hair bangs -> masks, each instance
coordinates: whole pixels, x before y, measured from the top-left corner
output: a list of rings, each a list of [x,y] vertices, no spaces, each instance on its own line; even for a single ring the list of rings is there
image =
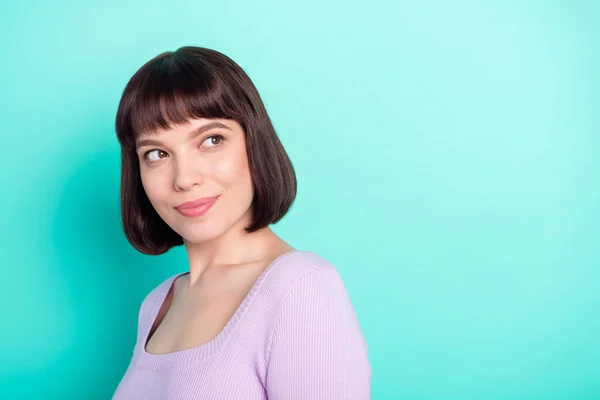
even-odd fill
[[[219,81],[220,75],[211,72],[200,61],[166,53],[151,60],[134,75],[124,93],[116,129],[123,141],[132,145],[140,136],[151,136],[161,129],[166,130],[195,118],[220,118],[233,119],[244,125],[246,111],[245,106],[234,93],[229,93],[231,86]]]

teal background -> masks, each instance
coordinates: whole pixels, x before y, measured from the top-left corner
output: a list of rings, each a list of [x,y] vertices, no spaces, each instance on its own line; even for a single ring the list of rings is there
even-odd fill
[[[158,257],[140,255],[128,244],[121,230],[118,201],[120,154],[114,131],[114,119],[119,98],[128,79],[144,62],[164,51],[187,45],[210,47],[229,55],[247,71],[262,95],[273,122],[298,172],[299,197],[287,217],[272,228],[295,247],[317,252],[337,266],[350,293],[370,348],[373,399],[600,399],[600,138],[600,2],[591,1],[308,1],[293,3],[274,1],[160,1],[48,2],[36,1],[0,3],[0,91],[1,141],[0,250],[1,256],[0,399],[108,399],[128,365],[135,339],[138,308],[145,294],[165,278],[188,267],[183,247]]]

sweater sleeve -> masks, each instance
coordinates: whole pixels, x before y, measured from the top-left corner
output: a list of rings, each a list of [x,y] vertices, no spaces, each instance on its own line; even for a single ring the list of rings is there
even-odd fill
[[[141,304],[138,311],[137,332],[137,340],[139,341],[146,324],[146,320],[149,318],[150,308],[152,304],[153,296],[154,291],[152,291],[146,295]]]
[[[307,273],[296,282],[282,303],[275,323],[270,350],[267,374],[267,392],[269,400],[304,400],[308,399],[321,400],[361,400],[370,399],[371,368],[368,360],[367,345],[362,333],[350,299],[339,274],[334,267],[316,269]]]

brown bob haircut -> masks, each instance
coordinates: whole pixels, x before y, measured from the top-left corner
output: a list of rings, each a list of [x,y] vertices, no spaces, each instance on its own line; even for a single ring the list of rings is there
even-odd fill
[[[256,87],[241,67],[222,53],[207,48],[186,46],[176,50],[162,53],[145,63],[132,77],[125,87],[118,108],[115,124],[116,134],[121,147],[121,181],[120,194],[122,223],[125,235],[134,248],[143,253],[156,255],[166,253],[170,248],[183,244],[183,238],[170,228],[155,211],[146,195],[141,182],[138,157],[135,146],[138,135],[149,134],[160,128],[169,129],[175,124],[185,123],[192,118],[218,118],[235,120],[244,128],[249,167],[254,189],[254,196],[251,207],[253,221],[244,229],[250,233],[277,222],[287,213],[296,197],[297,183],[294,168],[276,133]]]

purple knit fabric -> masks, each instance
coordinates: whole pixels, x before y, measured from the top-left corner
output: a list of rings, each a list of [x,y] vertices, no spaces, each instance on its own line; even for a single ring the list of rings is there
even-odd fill
[[[146,352],[144,346],[151,327],[166,296],[175,279],[185,273],[174,275],[160,284],[147,295],[140,307],[137,338],[131,361],[113,396],[113,400],[151,399],[270,400],[307,400],[370,399],[371,368],[368,358],[367,345],[348,294],[336,268],[314,252],[293,250],[280,256],[265,269],[228,323],[216,337],[202,345],[171,353],[155,355]]]

